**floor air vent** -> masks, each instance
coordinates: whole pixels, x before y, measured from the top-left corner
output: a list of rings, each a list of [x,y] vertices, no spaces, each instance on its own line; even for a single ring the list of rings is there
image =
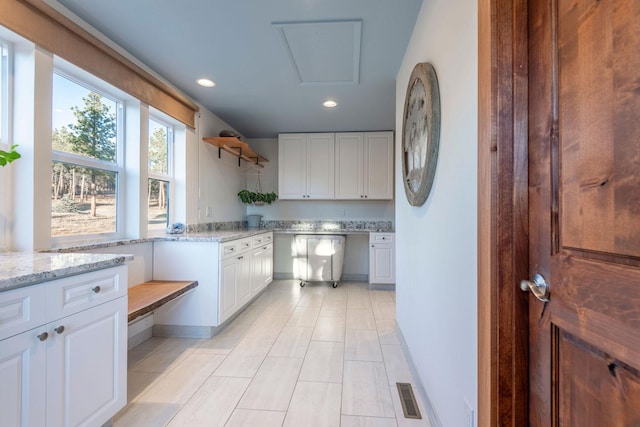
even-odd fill
[[[396,383],[398,390],[405,418],[420,419],[422,418],[410,383]]]

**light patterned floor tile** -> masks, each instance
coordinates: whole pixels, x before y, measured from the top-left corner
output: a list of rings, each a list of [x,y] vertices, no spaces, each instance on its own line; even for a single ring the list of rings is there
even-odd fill
[[[346,329],[345,346],[345,360],[372,361],[383,361],[382,354],[378,338],[378,334],[376,330],[358,329]]]
[[[310,345],[300,373],[299,381],[341,383],[342,379],[344,359],[344,343],[330,342],[313,341]]]
[[[158,427],[165,426],[180,409],[182,405],[174,404],[140,403],[132,403],[121,411],[113,418],[113,427],[147,427],[151,426]]]
[[[281,427],[285,416],[286,412],[240,409],[235,409],[225,427]]]
[[[155,352],[162,351],[167,351],[172,352],[181,351],[189,349],[194,349],[200,346],[201,339],[164,337],[152,337],[132,349],[136,351],[151,351]]]
[[[396,418],[365,417],[359,416],[351,416],[343,415],[341,421],[340,427],[397,427]]]
[[[245,335],[246,339],[258,338],[262,340],[269,340],[272,344],[280,334],[285,325],[289,319],[289,316],[273,315],[263,315],[248,329]]]
[[[236,378],[210,377],[200,388],[189,401],[182,408],[170,422],[168,427],[223,427],[231,415],[240,399],[248,386],[250,380],[245,378]]]
[[[324,299],[324,295],[320,294],[315,294],[309,293],[302,296],[298,302],[297,307],[320,307],[322,304]]]
[[[175,403],[184,404],[221,363],[225,356],[221,355],[199,354],[195,353],[190,355],[171,371],[161,377],[150,387],[135,400],[137,401],[150,403]]]
[[[304,358],[313,332],[313,328],[293,327],[285,327],[273,345],[269,354],[269,356],[280,357]]]
[[[153,352],[147,357],[135,364],[129,366],[129,371],[135,372],[158,373],[163,373],[168,372],[175,367],[190,354],[195,350],[192,348],[187,348],[187,349],[175,351],[157,351]]]
[[[376,329],[376,325],[372,311],[367,309],[352,309],[347,312],[346,325],[347,329]]]
[[[419,410],[422,418],[420,419],[405,418],[400,400],[400,397],[395,383],[391,384],[390,385],[393,405],[396,417],[398,427],[431,427],[431,424],[429,420],[423,404],[420,395],[416,389],[414,384],[412,384],[415,397],[417,401]]]
[[[288,321],[286,326],[311,327],[312,329],[315,325],[321,307],[296,307]]]
[[[378,332],[379,340],[381,345],[399,345],[401,344],[397,329],[396,321],[393,319],[382,319],[380,320],[376,320],[376,324]]]
[[[298,382],[295,389],[283,426],[286,427],[335,427],[339,425],[340,421],[340,407],[341,385],[332,383]]]
[[[401,345],[381,345],[384,361],[388,377],[390,383],[394,384],[397,382],[402,382],[413,383],[413,379],[410,368],[407,362],[403,351]]]
[[[384,364],[379,362],[345,361],[343,378],[342,415],[354,415],[378,417],[394,417],[395,413],[385,369]]]
[[[312,337],[312,341],[325,341],[344,342],[345,338],[346,320],[345,318],[329,317],[319,317],[316,323]]]
[[[129,402],[135,399],[157,380],[159,378],[159,374],[155,373],[149,373],[137,372],[129,371],[127,377],[127,398]]]
[[[302,364],[302,359],[274,357],[267,357],[251,382],[240,402],[237,408],[252,409],[258,409],[280,411],[286,411],[290,402]]]

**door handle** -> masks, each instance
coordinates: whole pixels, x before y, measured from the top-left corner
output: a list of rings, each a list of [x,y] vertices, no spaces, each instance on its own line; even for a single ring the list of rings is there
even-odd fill
[[[522,280],[520,283],[520,287],[523,292],[531,291],[535,297],[539,300],[543,302],[548,302],[550,297],[550,293],[549,286],[543,276],[539,274],[535,274],[531,280]]]

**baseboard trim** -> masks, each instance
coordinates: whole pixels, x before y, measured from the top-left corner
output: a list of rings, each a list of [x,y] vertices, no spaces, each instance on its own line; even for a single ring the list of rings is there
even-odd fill
[[[424,409],[432,427],[442,427],[442,424],[423,386],[417,371],[412,357],[405,339],[396,320],[396,330],[408,364],[412,375],[415,381],[414,387],[418,392],[424,405]]]
[[[395,291],[396,287],[395,284],[375,284],[369,283],[369,289],[372,290],[380,290],[391,291]]]

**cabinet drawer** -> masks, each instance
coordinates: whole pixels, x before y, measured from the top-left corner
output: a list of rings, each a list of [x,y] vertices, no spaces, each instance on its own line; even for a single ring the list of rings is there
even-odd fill
[[[126,295],[127,291],[127,279],[126,266],[113,268],[92,272],[50,282],[47,286],[47,320],[51,321],[86,309]]]
[[[221,249],[221,254],[222,258],[225,258],[233,255],[239,252],[238,247],[238,240],[233,240],[235,241],[231,241],[223,243],[222,242]]]
[[[39,326],[46,323],[46,293],[44,285],[37,285],[1,292],[0,293],[0,340]]]
[[[221,255],[222,259],[224,259],[234,255],[240,254],[249,250],[252,248],[252,237],[245,238],[226,242],[221,245]]]
[[[393,243],[394,239],[394,234],[392,233],[371,233],[370,236],[370,243]]]
[[[272,242],[273,238],[273,237],[272,233],[266,233],[255,236],[252,237],[252,248],[256,248],[261,247],[267,244]]]

